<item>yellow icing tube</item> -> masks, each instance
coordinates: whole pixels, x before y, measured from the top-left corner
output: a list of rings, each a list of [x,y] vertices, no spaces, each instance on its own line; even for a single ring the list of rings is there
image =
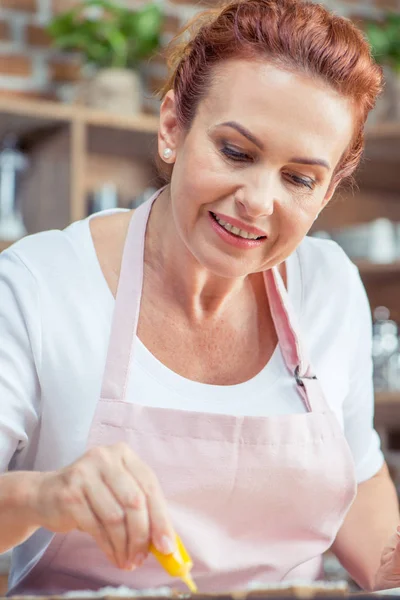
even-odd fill
[[[177,577],[184,581],[184,582],[192,592],[197,592],[197,587],[190,574],[193,564],[193,563],[187,551],[178,535],[176,535],[176,551],[172,554],[165,555],[161,553],[151,544],[150,551],[169,575],[173,577]]]

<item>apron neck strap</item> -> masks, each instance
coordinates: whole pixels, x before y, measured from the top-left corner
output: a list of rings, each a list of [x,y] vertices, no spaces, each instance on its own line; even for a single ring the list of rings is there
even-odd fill
[[[132,362],[139,316],[143,284],[144,255],[146,226],[153,203],[164,188],[160,188],[151,198],[136,209],[131,218],[125,242],[111,328],[109,344],[101,393],[102,398],[121,401],[125,400],[129,369]]]
[[[310,364],[303,342],[304,336],[300,335],[300,328],[284,283],[277,267],[264,271],[264,279],[272,317],[277,334],[280,347],[286,366],[297,382],[297,388],[306,406],[309,411],[322,410],[326,407],[326,403]],[[319,392],[310,394],[315,389]]]

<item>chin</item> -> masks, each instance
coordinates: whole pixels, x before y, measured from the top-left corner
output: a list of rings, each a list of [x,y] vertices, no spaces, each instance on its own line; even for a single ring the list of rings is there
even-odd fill
[[[218,277],[230,279],[244,277],[254,272],[256,269],[251,268],[250,265],[246,266],[246,261],[242,260],[238,257],[234,257],[227,255],[223,255],[215,249],[209,248],[209,252],[193,252],[195,259],[207,270],[214,275]]]

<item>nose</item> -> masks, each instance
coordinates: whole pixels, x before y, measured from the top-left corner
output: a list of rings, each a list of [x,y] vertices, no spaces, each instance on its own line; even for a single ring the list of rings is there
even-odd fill
[[[278,191],[274,179],[274,173],[265,171],[254,178],[252,182],[238,190],[235,196],[238,211],[240,216],[256,220],[262,217],[269,216],[273,214]]]

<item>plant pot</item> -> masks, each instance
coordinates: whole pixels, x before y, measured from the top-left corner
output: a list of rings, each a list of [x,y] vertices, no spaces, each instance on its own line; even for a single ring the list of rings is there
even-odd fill
[[[78,89],[76,102],[95,108],[123,114],[137,114],[141,112],[142,104],[142,88],[139,75],[134,70],[110,68],[100,70],[93,76],[81,82]]]

